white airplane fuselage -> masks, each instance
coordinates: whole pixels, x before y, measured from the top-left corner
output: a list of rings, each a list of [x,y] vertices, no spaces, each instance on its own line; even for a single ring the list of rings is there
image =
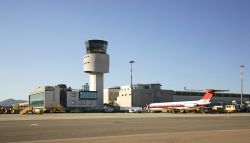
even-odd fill
[[[154,111],[162,111],[164,109],[170,109],[187,110],[191,110],[206,106],[210,104],[210,102],[205,100],[198,100],[196,101],[188,101],[172,102],[157,103],[153,103],[148,106],[149,110]]]

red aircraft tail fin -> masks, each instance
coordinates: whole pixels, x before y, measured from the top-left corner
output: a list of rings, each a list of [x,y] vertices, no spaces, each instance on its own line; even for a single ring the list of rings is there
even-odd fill
[[[214,96],[215,92],[221,92],[230,91],[228,90],[217,90],[211,89],[207,89],[202,99],[200,100],[203,100],[210,101],[213,96]]]

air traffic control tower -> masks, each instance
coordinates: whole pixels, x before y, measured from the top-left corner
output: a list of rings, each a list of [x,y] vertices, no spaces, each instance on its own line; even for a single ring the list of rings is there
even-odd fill
[[[89,86],[89,90],[92,91],[96,91],[97,93],[97,109],[103,109],[103,88],[104,90],[103,82],[104,84],[103,78],[103,74],[109,72],[109,55],[106,53],[107,51],[108,42],[103,40],[89,40],[85,42],[86,48],[86,53],[84,56],[83,60],[84,72],[89,73],[90,77]]]

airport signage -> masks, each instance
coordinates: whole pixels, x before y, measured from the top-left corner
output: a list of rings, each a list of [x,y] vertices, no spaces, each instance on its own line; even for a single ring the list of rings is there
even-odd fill
[[[97,91],[79,91],[79,99],[87,99],[96,100],[97,98]]]

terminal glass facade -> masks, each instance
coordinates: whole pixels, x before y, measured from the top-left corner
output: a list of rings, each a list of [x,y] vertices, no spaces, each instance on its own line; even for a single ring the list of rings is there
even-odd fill
[[[80,91],[79,94],[79,99],[89,99],[96,100],[97,98],[97,92],[95,91]]]
[[[30,100],[29,99],[30,103],[30,106],[35,107],[44,107],[45,93],[44,92],[42,93],[34,94],[29,96]]]

